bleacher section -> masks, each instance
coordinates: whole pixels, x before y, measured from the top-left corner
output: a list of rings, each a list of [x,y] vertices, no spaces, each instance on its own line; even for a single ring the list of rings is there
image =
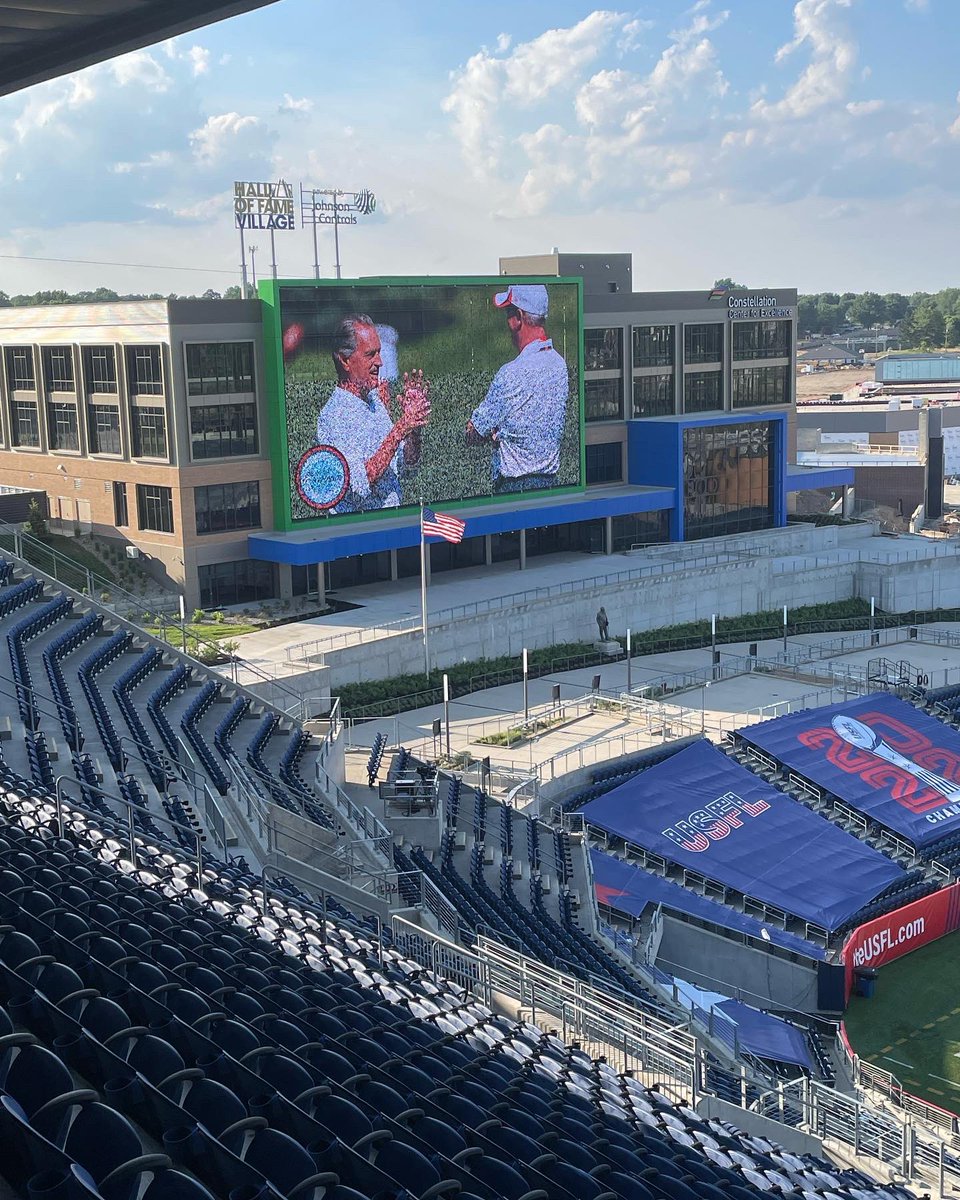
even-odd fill
[[[877,693],[825,708],[805,710],[738,731],[737,741],[764,753],[778,766],[808,782],[824,796],[840,801],[876,827],[888,830],[929,858],[940,848],[956,849],[960,832],[960,781],[960,753],[960,733],[915,706],[885,693]]]
[[[776,919],[786,929],[784,916],[831,934],[867,904],[903,880],[903,868],[737,765],[709,743],[699,742],[583,806],[582,817],[591,829],[603,831],[609,845],[672,865],[680,874],[693,872],[704,882],[701,889],[726,902],[732,892],[764,907],[764,919]]]
[[[813,1157],[784,1151],[775,1143],[701,1116],[528,1022],[498,1016],[473,996],[376,939],[347,913],[323,919],[300,894],[275,895],[266,911],[246,869],[207,858],[203,876],[172,847],[140,838],[136,863],[89,818],[70,811],[63,840],[53,834],[51,797],[4,768],[0,819],[0,1175],[17,1193],[35,1198],[101,1197],[105,1200],[280,1200],[437,1200],[458,1195],[466,1200],[751,1200],[766,1193],[846,1200],[907,1200],[909,1193]]]

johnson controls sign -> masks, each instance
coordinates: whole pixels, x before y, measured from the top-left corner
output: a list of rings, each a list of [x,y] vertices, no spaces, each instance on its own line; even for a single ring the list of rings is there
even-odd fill
[[[776,296],[762,294],[728,295],[727,299],[729,320],[757,320],[792,319],[795,314],[795,307],[779,305]]]

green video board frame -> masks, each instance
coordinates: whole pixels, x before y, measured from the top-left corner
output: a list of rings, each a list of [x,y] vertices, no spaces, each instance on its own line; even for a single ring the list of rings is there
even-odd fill
[[[475,285],[499,288],[520,284],[575,285],[577,289],[578,340],[578,400],[580,447],[580,485],[539,490],[535,494],[538,499],[571,494],[580,495],[585,491],[586,453],[584,399],[584,331],[582,278],[562,276],[474,276],[366,277],[359,279],[319,279],[313,278],[267,279],[258,281],[259,298],[261,302],[269,444],[273,486],[274,529],[284,532],[344,526],[411,515],[419,512],[418,507],[410,505],[384,510],[353,513],[336,516],[296,519],[292,515],[292,493],[285,394],[285,377],[280,306],[280,288],[342,288]],[[515,495],[478,496],[460,500],[438,499],[445,509],[458,511],[479,505],[506,505],[520,499],[530,499],[534,493],[519,493]]]

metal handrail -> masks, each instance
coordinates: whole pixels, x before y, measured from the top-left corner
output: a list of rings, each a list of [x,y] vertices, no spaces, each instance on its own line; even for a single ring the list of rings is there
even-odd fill
[[[131,860],[137,868],[136,832],[134,818],[135,813],[148,816],[151,820],[160,821],[171,826],[175,829],[187,832],[196,839],[197,855],[198,887],[203,875],[202,833],[165,815],[157,814],[134,804],[127,799],[90,784],[80,784],[73,776],[61,775],[55,779],[55,808],[59,838],[63,836],[63,803],[66,784],[90,791],[126,808],[128,816],[128,834]],[[103,821],[119,824],[119,819],[88,809],[74,797],[67,796],[72,807],[99,822]]]
[[[103,586],[100,590],[121,597],[133,610],[141,613],[148,612],[153,616],[155,625],[163,631],[182,629],[178,622],[168,620],[166,613],[152,602],[150,607],[143,597],[137,597],[86,568],[80,566],[66,555],[8,523],[0,521],[0,537],[7,534],[13,538],[14,551],[0,546],[0,554],[16,560],[24,570],[44,578],[62,590],[70,592],[83,603],[102,608],[107,606],[98,605],[92,594],[98,584]],[[33,565],[22,553],[24,543],[51,557],[55,572],[59,563],[75,573],[84,572],[87,589],[91,594],[86,595],[71,585]],[[300,710],[301,720],[305,715],[304,696],[269,676],[258,667],[234,654],[230,656],[231,665],[248,670],[262,682],[269,683],[291,697]],[[108,609],[112,620],[146,637],[179,655],[190,665],[195,665],[199,660],[187,654],[172,641],[150,634],[147,629],[115,611]],[[220,644],[197,635],[190,635],[197,645],[212,649],[219,655],[223,653]],[[257,702],[272,708],[277,707],[251,693],[247,693]],[[233,685],[246,691],[237,681],[234,669]],[[281,709],[275,709],[286,717],[292,715]]]

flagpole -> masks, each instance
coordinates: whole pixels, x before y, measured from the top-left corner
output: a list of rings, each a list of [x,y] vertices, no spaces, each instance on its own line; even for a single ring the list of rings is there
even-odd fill
[[[420,556],[421,578],[421,606],[425,675],[429,676],[430,671],[428,621],[427,610],[427,573],[426,544],[424,532],[424,506],[421,498],[420,509]]]

